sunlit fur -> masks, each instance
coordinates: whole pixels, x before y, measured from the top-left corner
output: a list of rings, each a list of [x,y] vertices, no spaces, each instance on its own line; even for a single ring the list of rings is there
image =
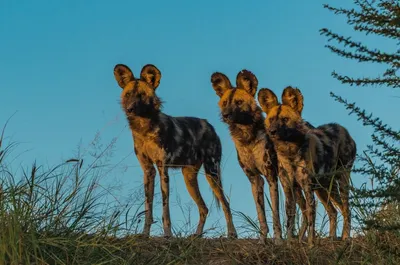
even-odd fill
[[[221,204],[227,221],[228,233],[229,237],[237,237],[236,231],[232,221],[232,217],[229,205],[223,191],[220,170],[220,166],[222,151],[220,140],[213,127],[207,120],[194,117],[174,117],[164,114],[161,110],[162,104],[155,92],[160,82],[161,73],[154,65],[147,65],[143,67],[139,79],[135,78],[132,72],[126,65],[119,64],[114,67],[114,74],[117,82],[122,89],[121,96],[121,106],[126,115],[133,137],[135,153],[144,172],[145,203],[146,215],[143,233],[148,236],[153,222],[153,203],[156,166],[161,178],[161,186],[163,205],[163,225],[165,237],[172,237],[169,204],[169,183],[168,168],[181,168],[188,191],[198,207],[200,216],[199,222],[195,235],[201,237],[208,213],[208,209],[200,193],[197,178],[199,169],[203,164],[206,177],[216,198],[217,205]]]
[[[313,191],[317,194],[328,213],[330,221],[330,236],[336,238],[337,211],[334,206],[335,205],[341,210],[344,220],[342,238],[345,239],[350,236],[351,220],[349,205],[349,186],[350,172],[354,162],[356,153],[356,144],[345,128],[335,123],[326,124],[315,128],[303,120],[301,114],[303,107],[303,97],[299,89],[288,87],[283,91],[282,98],[283,104],[279,104],[276,96],[270,89],[260,89],[258,99],[262,108],[267,114],[265,121],[265,128],[273,141],[277,152],[280,170],[285,171],[290,181],[284,185],[291,185],[296,182],[303,188],[307,203],[307,211],[309,243],[313,244],[315,233],[315,203]],[[289,204],[290,212],[294,212],[293,202],[295,198],[291,195]]]
[[[264,191],[264,181],[261,175],[265,176],[268,183],[271,197],[271,202],[273,221],[274,238],[280,240],[282,236],[279,213],[278,176],[277,159],[275,151],[272,143],[265,132],[264,123],[264,117],[261,109],[257,104],[255,97],[258,85],[258,81],[255,75],[245,69],[237,74],[236,83],[236,88],[232,86],[227,76],[221,73],[217,72],[212,75],[211,80],[212,85],[216,93],[220,98],[219,103],[220,113],[222,121],[228,125],[231,136],[235,144],[238,160],[241,167],[251,183],[252,191],[256,207],[262,235],[260,240],[264,241],[269,230],[268,227],[265,214]],[[301,193],[301,189],[299,188],[295,190],[299,193],[299,204],[305,211],[305,201]],[[293,237],[293,227],[291,227],[288,234]]]

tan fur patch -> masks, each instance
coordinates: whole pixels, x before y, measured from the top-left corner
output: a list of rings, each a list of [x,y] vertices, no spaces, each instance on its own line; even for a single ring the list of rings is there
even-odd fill
[[[290,107],[285,105],[280,105],[272,108],[268,114],[265,120],[265,124],[267,128],[270,127],[270,121],[276,118],[281,119],[286,118],[288,119],[287,126],[289,127],[293,127],[297,124],[295,123],[301,122],[302,118],[299,114]],[[279,113],[279,117],[277,117],[278,115]]]
[[[219,107],[222,109],[226,107],[227,106],[223,104],[235,104],[241,101],[245,104],[240,105],[250,107],[251,110],[255,110],[257,106],[257,103],[254,98],[244,90],[240,89],[236,89],[234,90],[227,90],[222,96],[219,102]],[[234,92],[233,97],[232,96],[232,92],[233,94]]]
[[[125,102],[124,101],[128,93],[133,94],[141,94],[145,95],[144,99],[143,100],[144,102],[148,102],[151,98],[155,98],[155,92],[153,88],[147,83],[143,81],[139,80],[134,80],[136,81],[129,82],[122,91],[121,94],[121,102]]]

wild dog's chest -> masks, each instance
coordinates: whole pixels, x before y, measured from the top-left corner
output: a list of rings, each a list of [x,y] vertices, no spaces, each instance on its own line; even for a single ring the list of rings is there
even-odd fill
[[[236,145],[240,162],[242,163],[245,169],[249,170],[255,174],[260,174],[267,175],[267,167],[271,165],[270,156],[266,140],[262,140],[254,144],[248,145],[244,145],[238,144]]]
[[[302,148],[302,145],[301,145],[294,143],[282,141],[278,141],[274,142],[277,153],[280,168],[281,167],[283,167],[287,169],[292,168],[301,164],[305,163],[308,159],[311,154],[311,150],[308,149],[310,148]]]
[[[134,137],[134,142],[135,148],[138,153],[137,155],[142,155],[148,158],[152,163],[163,162],[165,159],[165,151],[158,142],[157,138],[148,137],[140,139]]]
[[[284,142],[279,142],[275,144],[277,150],[278,160],[280,171],[284,170],[288,175],[299,176],[305,174],[314,176],[326,173],[330,170],[331,166],[329,162],[330,159],[327,157],[332,157],[333,153],[329,152],[326,154],[322,144],[314,141],[311,141],[306,144],[300,145],[292,143]]]

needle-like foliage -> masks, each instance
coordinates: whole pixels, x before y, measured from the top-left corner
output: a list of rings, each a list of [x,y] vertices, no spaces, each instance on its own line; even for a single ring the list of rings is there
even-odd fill
[[[399,215],[395,216],[396,211],[392,212],[392,221],[388,223],[388,215],[383,213],[389,206],[393,209],[398,209],[400,198],[400,131],[392,127],[399,125],[398,121],[391,126],[383,122],[380,117],[375,117],[366,111],[359,108],[355,103],[351,103],[332,92],[331,97],[342,104],[366,126],[372,128],[373,132],[371,136],[372,143],[358,155],[359,164],[355,171],[369,177],[370,181],[359,188],[354,188],[353,205],[358,213],[356,217],[368,228],[388,230],[392,231],[400,228]],[[376,76],[370,77],[352,77],[333,71],[331,75],[342,83],[352,86],[372,86],[400,89],[400,49],[389,51],[384,51],[378,47],[370,47],[364,43],[356,41],[353,37],[345,36],[323,27],[319,32],[327,38],[329,44],[325,46],[331,51],[339,56],[362,63],[369,63],[384,66],[385,70]],[[398,48],[400,43],[400,1],[396,0],[354,0],[355,8],[350,9],[333,7],[325,4],[324,7],[335,14],[346,17],[348,25],[356,32],[379,36],[387,41],[394,41]]]

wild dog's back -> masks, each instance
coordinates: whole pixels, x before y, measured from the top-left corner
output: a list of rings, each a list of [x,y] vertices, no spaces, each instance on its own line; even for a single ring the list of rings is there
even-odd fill
[[[194,117],[174,117],[163,115],[162,119],[160,119],[159,141],[160,147],[166,151],[165,163],[173,167],[185,165],[195,165],[207,162],[220,163],[222,152],[221,141],[214,128],[207,120]]]
[[[347,129],[339,124],[335,123],[331,123],[325,124],[316,128],[326,134],[326,135],[332,143],[331,145],[336,145],[338,150],[338,156],[337,158],[339,167],[351,168],[352,167],[356,157],[356,153],[357,149],[356,144],[354,140],[351,136]]]

